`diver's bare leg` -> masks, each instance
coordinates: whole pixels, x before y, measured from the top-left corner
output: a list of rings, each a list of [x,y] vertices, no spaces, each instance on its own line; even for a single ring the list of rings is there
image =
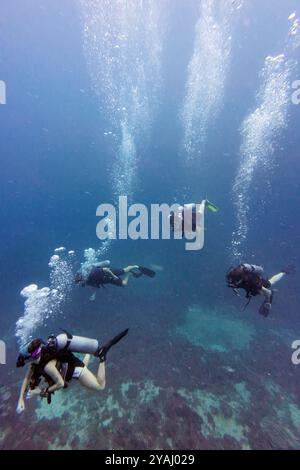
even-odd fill
[[[124,268],[124,273],[125,271],[126,275],[122,281],[122,285],[125,286],[128,284],[129,278],[132,270],[137,269],[139,269],[139,267],[138,265],[134,265],[132,266],[128,266]]]
[[[131,274],[132,273],[128,272],[122,281],[122,286],[127,286],[129,279],[129,278]]]
[[[272,286],[281,280],[286,274],[285,272],[281,272],[273,276],[269,279],[269,281],[271,285]],[[272,290],[264,287],[262,287],[261,294],[265,296],[265,301],[271,303],[272,295]]]
[[[100,362],[99,369],[98,367],[97,377],[86,367],[83,368],[81,375],[78,380],[81,385],[89,389],[90,390],[96,391],[100,391],[104,389],[106,384],[105,379],[105,362]]]
[[[285,272],[281,272],[273,276],[269,279],[269,281],[271,285],[272,286],[281,280],[286,274]]]
[[[128,273],[133,270],[135,269],[139,269],[139,266],[138,265],[134,265],[132,266],[128,266],[124,268],[124,272],[127,273]]]
[[[83,359],[83,362],[86,367],[88,367],[90,360],[91,356],[90,354],[86,354]]]
[[[97,373],[97,379],[98,383],[102,386],[102,389],[104,389],[106,384],[106,380],[105,365],[105,361],[101,362],[100,361]]]
[[[265,298],[265,299],[259,310],[260,315],[262,315],[266,318],[269,314],[271,310],[272,306],[272,290],[262,287],[260,294],[262,294]]]
[[[271,303],[272,296],[272,292],[271,290],[264,287],[262,287],[261,293],[265,298],[265,302]]]
[[[260,293],[265,296],[265,302],[271,303],[272,297],[272,290],[264,287],[263,286]],[[273,276],[269,279],[269,281],[271,285],[272,286],[278,282],[284,277],[286,273],[282,272],[279,273]]]

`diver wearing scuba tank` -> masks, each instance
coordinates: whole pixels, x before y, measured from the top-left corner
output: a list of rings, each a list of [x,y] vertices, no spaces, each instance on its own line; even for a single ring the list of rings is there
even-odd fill
[[[119,286],[126,286],[128,282],[130,274],[131,274],[135,277],[139,277],[145,275],[148,277],[155,277],[155,272],[147,268],[137,265],[132,266],[128,266],[124,268],[103,268],[93,267],[86,278],[80,273],[76,273],[75,281],[78,285],[79,282],[82,286],[88,285],[87,286],[98,288],[108,284]]]
[[[65,332],[57,336],[51,334],[46,342],[40,339],[36,339],[24,346],[21,350],[17,360],[17,367],[23,367],[29,361],[30,367],[22,384],[18,403],[17,412],[20,413],[25,410],[25,404],[24,397],[30,398],[35,395],[39,395],[42,398],[47,398],[48,403],[51,404],[51,398],[54,392],[62,388],[66,388],[69,382],[73,379],[77,379],[81,385],[91,390],[98,391],[105,389],[105,364],[106,356],[110,348],[121,340],[128,332],[128,328],[116,336],[103,346],[100,346],[98,340],[78,336],[74,336],[69,333]],[[91,353],[100,360],[98,370],[96,376],[87,368],[90,358]],[[82,361],[72,353],[74,352],[87,354]],[[46,387],[40,388],[39,386],[43,378],[46,383]]]
[[[76,273],[74,280],[76,284],[80,284],[82,287],[89,286],[97,289],[110,284],[121,287],[127,286],[130,275],[137,278],[143,275],[153,278],[156,273],[151,269],[138,265],[128,266],[124,268],[116,268],[110,267],[110,263],[108,260],[104,262],[91,265],[89,271],[87,272],[80,271]],[[95,300],[96,294],[96,290],[90,298],[91,301]]]
[[[236,294],[238,289],[244,289],[246,292],[246,297],[248,301],[244,308],[245,309],[248,305],[252,297],[259,295],[263,295],[265,299],[258,312],[263,316],[267,317],[271,310],[273,298],[273,286],[283,278],[287,274],[294,272],[294,268],[291,264],[277,274],[268,279],[264,277],[264,271],[263,267],[256,265],[244,263],[239,265],[239,266],[230,268],[226,275],[226,279],[228,287],[232,288]]]

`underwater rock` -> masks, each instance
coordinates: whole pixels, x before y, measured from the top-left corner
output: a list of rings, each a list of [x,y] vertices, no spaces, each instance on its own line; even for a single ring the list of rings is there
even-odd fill
[[[212,311],[206,310],[200,306],[193,306],[188,309],[183,323],[175,329],[176,333],[183,336],[189,341],[196,346],[202,346],[205,350],[217,352],[221,354],[236,350],[248,349],[250,343],[255,335],[255,328],[249,323],[225,312],[219,311]]]

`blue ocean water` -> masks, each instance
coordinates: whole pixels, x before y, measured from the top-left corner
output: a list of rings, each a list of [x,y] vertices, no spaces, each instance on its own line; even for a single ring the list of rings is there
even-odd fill
[[[7,343],[7,365],[0,365],[0,445],[2,449],[153,448],[300,448],[300,407],[299,368],[291,363],[292,342],[300,338],[297,272],[277,285],[271,315],[265,319],[258,315],[259,299],[254,299],[245,312],[241,311],[245,301],[226,287],[225,274],[229,267],[242,261],[263,265],[269,277],[291,262],[299,267],[299,106],[292,103],[292,83],[300,78],[299,59],[300,43],[299,5],[296,0],[179,0],[53,0],[1,1],[0,79],[6,82],[6,105],[0,105],[1,140],[0,203],[0,242],[1,297],[0,338]],[[23,372],[15,369],[18,341],[15,324],[23,315],[32,336],[46,336],[62,327],[80,335],[95,337],[104,342],[120,330],[130,327],[129,335],[108,356],[107,390],[91,395],[77,384],[55,394],[52,405],[30,399],[22,416],[15,413]],[[119,195],[128,195],[130,203],[191,203],[207,197],[221,209],[217,214],[206,213],[204,250],[187,252],[181,240],[116,240],[106,245],[96,238],[96,207],[102,203],[116,203]],[[91,292],[73,285],[73,276],[84,260],[84,250],[94,248],[99,259],[110,259],[114,266],[141,264],[158,270],[155,279],[132,279],[124,290],[111,286],[98,292],[95,302],[89,300]],[[25,305],[21,289],[31,284],[58,290],[58,295]],[[65,247],[57,264],[48,262],[60,246]],[[28,426],[37,432],[28,434]]]

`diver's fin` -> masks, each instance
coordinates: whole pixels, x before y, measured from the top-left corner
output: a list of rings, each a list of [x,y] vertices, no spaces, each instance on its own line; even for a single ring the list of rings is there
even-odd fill
[[[219,208],[212,203],[207,199],[204,201],[206,202],[205,207],[207,209],[214,213],[218,212],[219,210]]]
[[[132,270],[131,273],[135,278],[138,278],[142,276],[143,274],[140,270],[136,271]]]
[[[125,336],[126,336],[129,330],[129,328],[127,328],[109,341],[108,343],[101,347],[96,351],[95,356],[99,357],[100,361],[100,362],[104,362],[106,359],[106,355],[109,350],[112,346],[116,344]]]
[[[288,264],[285,268],[283,268],[281,272],[285,273],[286,274],[294,274],[296,271],[296,267],[294,263],[292,263]]]
[[[259,310],[259,314],[265,317],[267,317],[269,314],[271,310],[271,303],[269,302],[264,302],[261,306]]]
[[[155,277],[156,273],[156,272],[148,268],[141,266],[139,266],[139,270],[142,274],[152,278]]]

